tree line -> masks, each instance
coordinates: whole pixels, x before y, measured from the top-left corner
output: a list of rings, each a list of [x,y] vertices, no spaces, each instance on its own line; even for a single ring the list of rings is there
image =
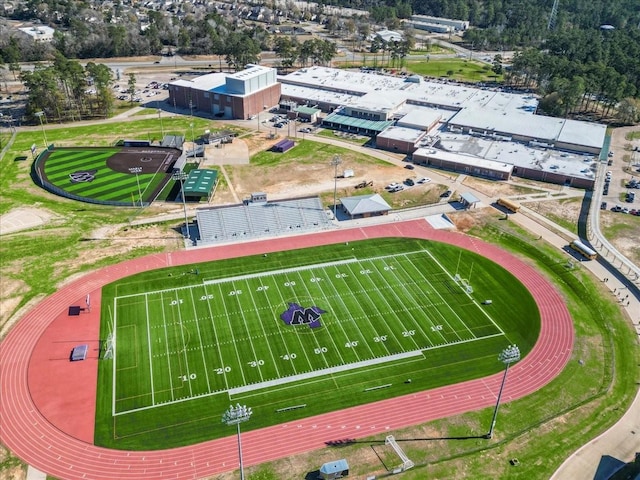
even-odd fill
[[[506,80],[517,86],[535,89],[543,96],[540,106],[547,114],[565,116],[571,114],[589,114],[593,118],[607,118],[615,108],[620,121],[627,123],[640,122],[640,111],[636,99],[640,94],[640,29],[606,31],[593,29],[556,32],[545,42],[546,49],[529,48],[516,53]]]

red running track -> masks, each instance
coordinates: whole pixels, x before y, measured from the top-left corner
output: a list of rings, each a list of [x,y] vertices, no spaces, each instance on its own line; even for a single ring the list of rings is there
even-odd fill
[[[574,339],[572,321],[560,295],[547,281],[530,266],[495,246],[462,234],[434,230],[423,219],[370,227],[326,232],[288,238],[154,255],[126,262],[91,273],[69,284],[37,305],[12,330],[3,342],[0,351],[0,440],[20,458],[44,472],[63,479],[198,479],[238,468],[236,436],[232,436],[192,446],[161,451],[131,452],[106,449],[92,445],[96,393],[88,393],[83,407],[75,398],[80,386],[60,372],[59,368],[82,368],[90,372],[81,374],[87,390],[93,390],[97,377],[96,359],[72,363],[54,351],[57,347],[54,341],[46,341],[49,326],[58,321],[67,332],[71,320],[77,325],[92,324],[96,336],[79,328],[71,342],[83,341],[95,349],[97,343],[84,340],[97,338],[98,311],[68,320],[66,311],[69,305],[84,305],[85,294],[91,293],[93,305],[99,305],[98,299],[102,285],[144,270],[282,250],[379,237],[402,236],[429,239],[448,243],[477,252],[510,270],[530,291],[536,299],[542,318],[540,336],[532,351],[522,360],[510,368],[510,375],[502,397],[505,402],[525,396],[543,387],[560,373],[570,357]],[[388,431],[494,405],[502,376],[500,372],[492,376],[270,427],[242,433],[244,465],[252,465],[324,447],[326,441],[379,435],[381,439]],[[60,352],[68,355],[70,344],[68,339]]]

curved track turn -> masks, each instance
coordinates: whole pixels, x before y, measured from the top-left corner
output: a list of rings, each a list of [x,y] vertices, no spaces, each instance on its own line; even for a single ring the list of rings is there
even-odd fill
[[[242,244],[153,255],[112,266],[89,274],[71,283],[41,302],[16,325],[2,343],[0,351],[0,391],[1,395],[0,440],[22,460],[51,475],[66,479],[197,479],[238,468],[236,436],[232,436],[192,446],[161,451],[131,452],[106,449],[92,445],[94,405],[86,412],[65,412],[54,420],[49,418],[39,383],[55,381],[36,355],[38,342],[51,322],[71,305],[78,304],[90,293],[96,306],[102,285],[135,273],[151,269],[298,248],[378,237],[402,236],[429,239],[449,243],[481,254],[506,268],[526,286],[535,298],[541,315],[541,332],[535,347],[525,358],[510,368],[510,376],[502,397],[505,402],[525,396],[543,387],[561,372],[571,355],[574,338],[572,321],[561,296],[544,278],[531,267],[499,248],[465,235],[432,229],[423,219],[362,228],[349,229]],[[493,405],[503,376],[499,373],[485,378],[421,392],[266,428],[242,433],[244,465],[256,464],[323,447],[326,441],[345,438],[360,438],[393,430]],[[86,387],[95,390],[96,366],[91,365],[93,383]],[[62,391],[55,394],[73,396],[73,391]],[[82,418],[68,419],[78,415]]]

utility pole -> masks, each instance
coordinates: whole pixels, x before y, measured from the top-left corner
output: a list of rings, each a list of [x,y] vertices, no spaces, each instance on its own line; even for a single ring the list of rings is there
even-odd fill
[[[334,166],[334,187],[333,206],[333,210],[334,216],[337,220],[337,212],[336,207],[337,203],[336,195],[337,197],[337,171],[338,165],[342,164],[342,160],[340,156],[336,154],[331,161],[330,164]]]
[[[172,174],[172,179],[175,181],[179,181],[181,185],[181,194],[183,206],[185,221],[185,229],[186,231],[185,238],[189,240],[190,239],[189,226],[187,214],[185,197],[184,192],[184,181],[189,176],[183,171],[178,171]]]

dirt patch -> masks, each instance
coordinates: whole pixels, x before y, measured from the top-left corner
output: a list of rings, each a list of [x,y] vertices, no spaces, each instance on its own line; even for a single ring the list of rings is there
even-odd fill
[[[16,457],[12,456],[8,450],[0,446],[0,480],[22,480],[26,479],[26,466]]]
[[[640,243],[638,240],[640,237],[640,217],[627,214],[617,213],[609,211],[600,211],[600,222],[602,231],[607,239],[613,244],[615,248],[623,254],[636,265],[640,265]]]
[[[561,200],[538,201],[526,202],[525,205],[532,210],[553,221],[559,225],[573,232],[577,232],[577,226],[582,204],[582,197],[575,197]]]
[[[542,190],[535,185],[523,185],[512,183],[508,183],[500,181],[495,181],[471,177],[466,177],[462,183],[466,186],[482,193],[490,197],[511,196],[521,194],[528,194],[535,193]]]

